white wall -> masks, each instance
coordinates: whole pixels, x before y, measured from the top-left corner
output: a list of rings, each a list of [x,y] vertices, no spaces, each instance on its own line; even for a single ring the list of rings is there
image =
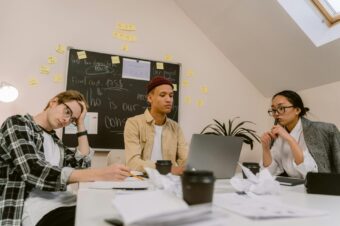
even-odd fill
[[[230,118],[240,116],[242,120],[250,120],[257,124],[254,128],[261,133],[268,123],[266,112],[268,104],[267,100],[222,54],[185,15],[177,5],[171,0],[61,0],[56,1],[50,0],[14,0],[0,2],[0,80],[4,80],[19,88],[19,97],[14,103],[8,104],[0,103],[0,122],[10,115],[18,113],[27,113],[35,114],[41,111],[50,98],[59,92],[65,89],[65,83],[57,84],[52,82],[52,76],[57,73],[61,73],[66,76],[67,54],[62,55],[55,53],[55,47],[59,44],[87,50],[158,60],[163,60],[165,54],[171,54],[174,62],[178,62],[182,64],[181,80],[187,79],[190,83],[188,88],[183,88],[180,92],[180,108],[179,121],[189,142],[192,133],[198,133],[206,124],[211,123],[213,118],[226,121]],[[134,33],[137,37],[137,42],[129,44],[130,49],[127,53],[121,50],[123,42],[112,37],[112,33],[115,29],[118,22],[132,23],[136,25],[137,29]],[[47,64],[47,56],[58,56],[57,64],[53,65],[49,75],[39,75],[39,66]],[[257,160],[261,157],[258,144],[253,152],[244,147],[241,160]],[[199,97],[205,101],[204,107],[197,107],[195,103],[188,105],[182,100],[186,96],[191,96],[194,103]],[[28,85],[29,76],[35,76],[39,81],[39,85],[34,87]],[[208,86],[209,94],[201,94],[199,88],[203,85]],[[186,77],[185,72],[191,68],[194,72],[194,77]]]

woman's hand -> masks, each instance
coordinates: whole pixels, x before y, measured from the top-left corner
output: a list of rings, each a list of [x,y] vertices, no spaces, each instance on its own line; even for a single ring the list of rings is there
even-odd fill
[[[268,132],[264,132],[266,133],[262,134],[261,138],[261,142],[263,150],[264,151],[270,151],[272,140],[276,138],[274,134],[273,135],[270,131]]]
[[[281,137],[285,140],[288,141],[292,138],[290,134],[289,134],[287,130],[280,125],[274,125],[271,130],[271,133],[276,137],[280,136]]]
[[[82,105],[83,109],[82,113],[81,114],[77,120],[76,122],[77,126],[82,125],[84,125],[84,121],[87,111],[87,109],[85,103],[81,101],[82,102],[77,102]]]

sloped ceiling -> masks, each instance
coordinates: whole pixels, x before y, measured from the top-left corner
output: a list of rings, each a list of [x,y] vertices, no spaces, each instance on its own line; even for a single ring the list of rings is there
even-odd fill
[[[291,89],[297,91],[335,82],[340,80],[340,41],[337,40],[320,47],[315,46],[279,4],[276,0],[174,0],[177,4],[185,13],[232,63],[262,92],[264,96],[269,97],[275,93],[284,89]]]

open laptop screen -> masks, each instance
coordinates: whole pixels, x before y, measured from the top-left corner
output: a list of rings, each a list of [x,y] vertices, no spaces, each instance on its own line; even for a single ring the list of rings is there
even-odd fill
[[[189,155],[187,165],[187,169],[204,170],[208,170],[213,171],[215,177],[219,179],[228,179],[234,176],[237,164],[239,160],[243,139],[239,137],[231,136],[218,136],[214,135],[194,134],[192,138],[189,151]]]

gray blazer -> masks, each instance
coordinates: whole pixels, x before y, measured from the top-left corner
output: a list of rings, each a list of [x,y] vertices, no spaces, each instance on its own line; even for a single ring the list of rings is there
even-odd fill
[[[340,173],[340,132],[334,124],[322,122],[314,122],[307,119],[301,116],[304,138],[307,146],[318,167],[318,172],[327,172]]]

